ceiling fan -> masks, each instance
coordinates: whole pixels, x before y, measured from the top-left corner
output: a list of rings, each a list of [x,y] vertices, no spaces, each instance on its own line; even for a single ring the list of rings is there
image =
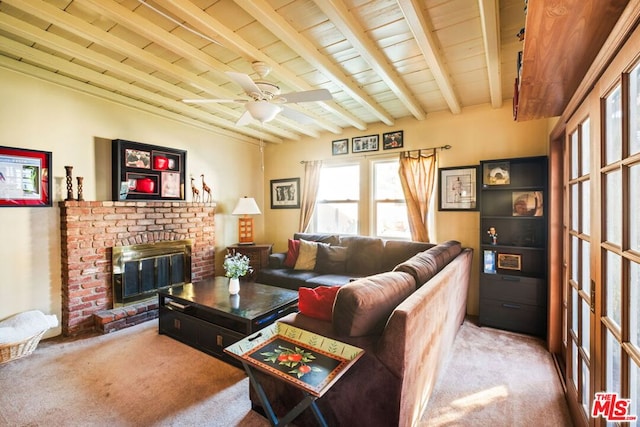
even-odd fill
[[[315,122],[312,118],[296,110],[289,108],[283,104],[331,100],[331,93],[325,89],[321,89],[281,94],[278,86],[263,79],[271,72],[271,67],[263,62],[253,62],[252,67],[260,77],[260,80],[253,81],[248,74],[230,71],[226,72],[227,76],[242,88],[250,99],[184,99],[183,102],[196,104],[209,103],[244,103],[246,110],[235,124],[239,126],[247,125],[253,118],[264,124],[272,120],[280,113],[288,118],[304,124],[309,124]]]

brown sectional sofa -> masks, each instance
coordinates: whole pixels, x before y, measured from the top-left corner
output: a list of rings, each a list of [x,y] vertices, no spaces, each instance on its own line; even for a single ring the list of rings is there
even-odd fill
[[[360,425],[365,426],[416,426],[427,404],[439,374],[466,313],[466,306],[473,251],[469,248],[462,248],[459,242],[448,241],[421,252],[398,264],[393,270],[361,278],[340,286],[334,302],[331,321],[321,320],[296,312],[280,320],[309,331],[363,348],[366,354],[316,402],[330,426]],[[257,375],[276,413],[281,417],[297,404],[302,397],[301,391],[259,371]],[[317,425],[312,413],[307,409],[293,422],[296,426]],[[262,412],[261,402],[252,387],[250,393],[253,408]]]
[[[297,290],[301,287],[332,286],[339,286],[348,283],[354,279],[393,270],[395,266],[416,254],[434,246],[434,244],[421,242],[386,240],[379,238],[360,236],[325,234],[295,233],[292,239],[319,242],[329,245],[332,250],[345,249],[343,253],[345,257],[337,263],[332,260],[333,253],[331,252],[323,258],[322,254],[318,253],[318,260],[313,270],[296,270],[284,265],[286,253],[275,253],[270,255],[268,268],[261,269],[256,280],[260,283]]]

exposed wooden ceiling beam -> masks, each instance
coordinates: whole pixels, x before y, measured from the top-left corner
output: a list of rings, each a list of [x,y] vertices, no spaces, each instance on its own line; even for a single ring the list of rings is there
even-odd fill
[[[396,0],[402,11],[415,39],[419,46],[423,55],[438,86],[452,113],[457,114],[461,112],[461,106],[452,84],[451,79],[443,58],[439,51],[437,43],[432,33],[431,26],[424,16],[417,0]]]
[[[253,46],[222,23],[192,3],[179,0],[155,0],[156,3],[176,16],[188,22],[197,30],[207,36],[220,41],[227,49],[231,49],[243,56],[249,61],[260,61],[268,64],[272,69],[271,75],[275,75],[282,81],[286,81],[290,87],[303,91],[317,89],[274,61],[267,55]],[[355,116],[333,102],[320,101],[315,103],[360,130],[366,129],[366,124]],[[317,121],[318,125],[331,132],[338,134],[342,133],[342,129],[329,121],[311,115]]]
[[[406,85],[388,63],[386,58],[381,51],[366,35],[364,30],[360,24],[349,11],[344,4],[342,0],[314,0],[318,7],[328,16],[331,21],[342,33],[351,45],[355,47],[363,58],[382,79],[417,120],[424,120],[426,115],[422,107]]]
[[[480,9],[480,15],[483,33],[483,38],[485,49],[485,53],[489,83],[492,108],[499,108],[503,105],[502,94],[501,61],[500,30],[499,9],[498,0],[478,0]]]
[[[234,2],[257,20],[269,30],[280,38],[284,43],[343,89],[348,94],[377,117],[381,121],[390,126],[394,123],[393,118],[385,111],[363,90],[348,76],[315,48],[312,43],[295,30],[287,21],[277,14],[265,0],[234,0]]]

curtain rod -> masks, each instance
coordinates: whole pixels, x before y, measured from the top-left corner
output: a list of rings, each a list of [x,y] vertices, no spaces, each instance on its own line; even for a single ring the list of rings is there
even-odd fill
[[[395,153],[407,153],[418,152],[429,150],[447,150],[452,148],[452,146],[447,144],[442,146],[436,147],[421,148],[417,149],[401,151]],[[366,155],[367,154],[357,156],[349,157],[349,159],[359,158],[363,158],[379,156],[386,156],[390,155],[394,153],[378,153],[374,154]],[[309,162],[311,162],[307,160],[303,160],[299,162],[302,164]]]

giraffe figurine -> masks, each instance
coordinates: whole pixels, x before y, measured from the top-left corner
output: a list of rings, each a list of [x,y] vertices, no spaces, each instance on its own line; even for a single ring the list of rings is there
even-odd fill
[[[207,203],[211,201],[211,190],[209,186],[205,183],[203,174],[201,174],[202,181],[203,197],[203,202]],[[206,194],[206,201],[205,198],[205,192]]]
[[[196,187],[194,183],[194,178],[195,177],[191,176],[191,180],[192,198],[192,202],[198,202],[200,199],[200,193],[198,189]]]

